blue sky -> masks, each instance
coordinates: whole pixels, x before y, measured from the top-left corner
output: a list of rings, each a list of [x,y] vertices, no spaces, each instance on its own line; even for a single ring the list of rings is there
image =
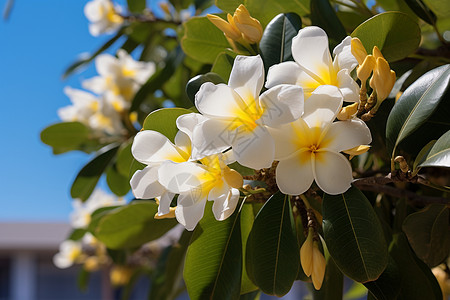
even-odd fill
[[[77,172],[89,159],[89,155],[79,152],[73,152],[56,156],[52,154],[51,148],[41,143],[39,137],[40,131],[50,124],[58,122],[57,109],[70,103],[63,91],[64,86],[80,87],[80,82],[95,75],[95,70],[92,65],[82,73],[73,75],[66,80],[62,80],[61,76],[66,67],[81,53],[94,51],[107,40],[109,36],[91,37],[88,31],[88,23],[83,13],[83,7],[87,1],[72,1],[50,0],[40,1],[16,0],[9,20],[0,20],[0,76],[1,130],[3,137],[0,149],[1,176],[0,180],[1,196],[0,221],[66,221],[71,210],[70,186]],[[2,11],[7,0],[0,0],[0,7]]]

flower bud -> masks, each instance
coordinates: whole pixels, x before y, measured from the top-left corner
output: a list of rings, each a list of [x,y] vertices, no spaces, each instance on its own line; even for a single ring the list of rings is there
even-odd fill
[[[100,266],[100,264],[98,258],[94,256],[87,257],[84,263],[84,269],[89,272],[93,272],[98,270]]]
[[[312,275],[313,269],[313,229],[309,227],[308,235],[300,250],[300,257],[301,263],[304,273],[308,276]]]
[[[367,55],[367,53],[362,43],[357,37],[351,39],[351,52],[353,55],[357,60],[359,65],[363,64],[364,60]]]
[[[128,267],[124,266],[117,265],[113,266],[110,272],[110,280],[112,285],[115,286],[122,286],[126,285],[129,281],[131,277],[132,273],[132,269]]]
[[[382,101],[388,97],[395,83],[396,79],[395,72],[391,70],[387,61],[382,57],[378,57],[376,61],[376,66],[374,70],[374,74],[372,78],[370,83],[372,88],[376,90],[378,102]]]
[[[362,154],[366,152],[370,149],[371,146],[367,145],[360,145],[353,148],[347,150],[341,151],[343,152],[350,155],[350,158],[348,159],[352,159],[354,156]]]
[[[224,174],[224,178],[228,185],[234,188],[240,189],[243,185],[243,179],[242,175],[233,169],[227,167],[223,169]]]
[[[236,26],[244,36],[245,39],[252,43],[257,43],[261,40],[263,32],[262,27],[260,23],[257,19],[251,17],[248,11],[245,6],[241,4],[236,10],[233,17]]]
[[[357,68],[357,76],[361,81],[361,83],[365,85],[365,83],[369,77],[373,70],[376,65],[376,61],[375,57],[371,55],[367,55],[364,60],[362,64]]]
[[[311,276],[314,287],[316,290],[320,290],[320,289],[322,285],[325,273],[326,263],[326,261],[323,255],[319,249],[318,244],[319,243],[315,242],[313,244],[313,270]]]
[[[233,26],[234,22],[230,22],[230,23],[215,15],[209,14],[208,13],[207,17],[211,22],[223,32],[224,32],[225,36],[235,41],[239,40],[242,36],[240,31],[239,30],[236,26]],[[227,17],[229,21],[232,20],[232,16],[228,13]]]
[[[354,115],[355,115],[358,110],[359,103],[353,103],[353,104],[343,107],[337,116],[338,120],[342,121],[350,119]]]
[[[382,58],[384,58],[381,52],[377,46],[374,46],[373,48],[372,55],[377,59],[381,57]]]

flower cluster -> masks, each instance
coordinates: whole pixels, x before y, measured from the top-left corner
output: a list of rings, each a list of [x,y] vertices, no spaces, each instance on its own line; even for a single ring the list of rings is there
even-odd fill
[[[117,30],[121,26],[123,22],[123,18],[120,14],[122,11],[122,7],[115,5],[109,0],[92,0],[85,5],[84,11],[85,15],[90,22],[89,27],[89,31],[93,36],[97,36],[106,33],[111,33]]]

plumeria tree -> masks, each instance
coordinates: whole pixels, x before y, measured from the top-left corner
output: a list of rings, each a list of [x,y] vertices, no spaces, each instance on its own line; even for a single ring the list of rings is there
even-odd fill
[[[309,285],[313,299],[342,299],[344,276],[353,282],[352,293],[358,290],[369,299],[445,299],[450,292],[449,254],[450,250],[449,204],[450,180],[450,44],[448,40],[450,13],[446,1],[416,0],[383,1],[259,0],[171,0],[148,6],[145,0],[128,0],[125,8],[107,0],[90,0],[84,8],[92,36],[113,35],[101,48],[66,69],[65,77],[93,62],[99,75],[82,82],[83,91],[66,86],[65,92],[73,104],[58,110],[62,122],[44,128],[40,138],[58,154],[78,150],[92,155],[86,165],[79,171],[70,190],[75,204],[71,219],[74,230],[53,261],[60,268],[83,264],[82,276],[103,268],[111,271],[111,282],[129,291],[140,276],[150,277],[149,299],[174,299],[186,289],[191,299],[257,299],[261,293],[279,296],[287,294],[297,279]],[[95,189],[103,177],[114,196]],[[105,52],[115,45],[115,55]]]

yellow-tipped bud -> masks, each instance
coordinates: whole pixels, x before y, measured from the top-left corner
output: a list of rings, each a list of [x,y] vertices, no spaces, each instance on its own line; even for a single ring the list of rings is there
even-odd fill
[[[241,174],[233,169],[227,167],[223,169],[224,173],[224,178],[228,185],[234,188],[241,188],[243,185],[243,178]]]
[[[114,265],[110,272],[110,280],[112,285],[115,286],[122,286],[126,285],[129,281],[131,277],[132,273],[132,269],[128,267],[124,266]]]
[[[342,121],[347,120],[351,118],[357,113],[358,109],[359,103],[353,103],[353,104],[343,107],[339,113],[338,112],[337,118]]]
[[[367,55],[364,60],[362,64],[357,68],[357,77],[361,80],[361,84],[365,84],[365,83],[369,77],[373,70],[376,65],[376,61],[375,57],[371,55]]]
[[[236,26],[233,26],[234,22],[230,24],[230,23],[219,17],[215,15],[208,14],[207,17],[211,22],[223,32],[224,32],[225,36],[235,41],[239,40],[242,36],[240,31],[239,30]],[[229,21],[232,15],[227,15]]]
[[[350,155],[349,159],[352,159],[354,156],[362,154],[366,152],[370,149],[371,146],[367,145],[360,145],[353,148],[346,150],[342,151],[345,153]]]
[[[159,219],[174,218],[176,217],[175,213],[176,207],[170,207],[170,210],[168,214],[160,215],[158,215],[158,213],[155,214],[154,219]]]
[[[241,4],[236,10],[233,17],[236,26],[244,36],[245,39],[252,43],[257,43],[261,40],[263,32],[262,26],[258,20],[250,16],[249,12],[244,5]]]
[[[372,55],[377,59],[381,57],[382,58],[384,58],[380,50],[377,46],[374,46],[373,48]]]
[[[319,291],[322,285],[325,273],[326,263],[326,261],[323,255],[319,249],[318,244],[319,243],[315,242],[313,244],[313,270],[311,276],[312,281],[315,289]]]
[[[394,85],[396,80],[396,76],[395,72],[391,70],[387,61],[384,58],[380,57],[376,59],[376,66],[374,70],[374,74],[370,82],[371,87],[376,90],[377,96],[377,101],[382,101],[387,98]]]
[[[364,60],[367,55],[367,53],[362,43],[357,37],[351,39],[351,52],[353,55],[357,60],[359,65],[363,64]]]
[[[311,276],[311,275],[313,271],[313,229],[309,227],[308,235],[300,250],[300,258],[302,267],[304,272],[307,276]]]

